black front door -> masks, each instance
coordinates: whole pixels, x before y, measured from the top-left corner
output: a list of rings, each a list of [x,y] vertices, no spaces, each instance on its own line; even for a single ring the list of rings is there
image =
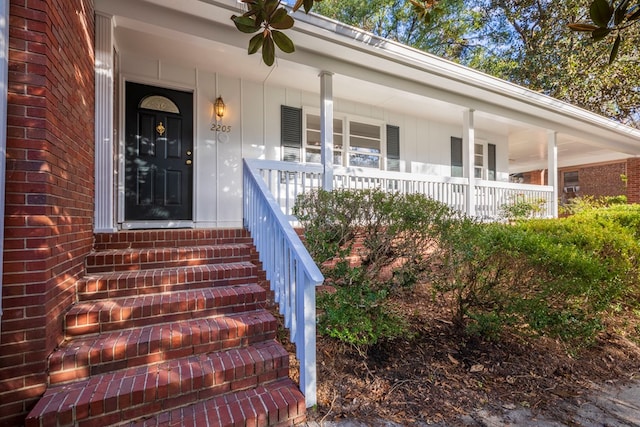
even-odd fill
[[[191,93],[126,82],[126,137],[125,170],[125,220],[130,221],[159,220],[192,220],[193,174],[193,98]]]

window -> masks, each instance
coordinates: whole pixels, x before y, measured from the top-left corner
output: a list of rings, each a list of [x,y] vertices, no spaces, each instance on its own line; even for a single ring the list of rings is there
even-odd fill
[[[372,168],[381,168],[381,131],[379,125],[375,125],[353,121],[349,121],[349,149],[348,162],[349,166],[356,166]]]
[[[312,163],[321,163],[321,127],[319,115],[306,113],[306,131],[305,154],[305,162]],[[343,165],[343,120],[334,118],[333,123],[333,141],[334,145],[333,150],[333,161],[335,165]]]
[[[400,171],[400,131],[398,126],[388,125],[384,134],[382,124],[372,121],[347,118],[334,118],[333,123],[334,130],[333,137],[333,164],[393,170]],[[282,105],[281,110],[281,158],[285,161],[312,163],[321,163],[321,123],[320,114]]]
[[[580,188],[579,185],[579,175],[578,171],[572,171],[568,172],[563,172],[563,189],[565,193],[574,193],[578,192]]]
[[[473,162],[474,160],[474,177],[480,179],[497,180],[496,144],[475,143],[474,146]],[[463,152],[463,142],[461,138],[455,137],[451,137],[451,177],[464,177]]]
[[[475,143],[474,146],[474,177],[478,179],[483,179],[484,165],[484,145]]]

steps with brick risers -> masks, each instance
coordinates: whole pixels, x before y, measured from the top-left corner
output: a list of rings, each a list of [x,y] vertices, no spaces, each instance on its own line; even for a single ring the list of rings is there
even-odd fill
[[[200,402],[129,424],[122,424],[131,427],[166,427],[234,426],[238,425],[257,426],[286,426],[292,423],[303,422],[305,418],[305,410],[299,389],[289,380],[281,380],[250,390],[240,392],[230,396],[220,396],[208,401]]]
[[[64,316],[66,340],[50,357],[48,363],[49,387],[26,419],[25,426],[130,426],[198,425],[205,418],[210,425],[293,425],[305,419],[304,397],[288,377],[289,355],[276,340],[277,320],[264,308],[268,292],[259,284],[265,275],[255,264],[256,252],[243,230],[174,230],[124,232],[111,235],[96,235],[96,251],[87,258],[88,275],[77,282],[77,302]]]
[[[115,298],[139,295],[160,293],[170,291],[242,284],[246,283],[247,279],[253,277],[257,278],[258,270],[254,263],[247,261],[242,262],[156,269],[149,270],[106,273],[85,276],[77,282],[77,295],[79,301],[85,301],[106,298]]]

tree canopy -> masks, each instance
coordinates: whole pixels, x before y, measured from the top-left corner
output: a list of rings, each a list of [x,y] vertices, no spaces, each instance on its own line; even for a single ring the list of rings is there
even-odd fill
[[[640,63],[638,57],[640,2],[596,0],[438,0],[297,0],[291,10],[313,11],[373,33],[434,54],[582,107],[633,126],[640,127]],[[249,44],[249,54],[261,51],[264,62],[271,66],[275,59],[275,46],[284,52],[293,52],[295,47],[284,31],[294,26],[294,19],[281,0],[243,0],[247,7],[246,13],[232,18],[240,32],[255,33]]]

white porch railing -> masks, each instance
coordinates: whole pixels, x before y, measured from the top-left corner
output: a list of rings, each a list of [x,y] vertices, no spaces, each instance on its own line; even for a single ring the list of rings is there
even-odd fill
[[[243,203],[244,224],[251,234],[280,310],[285,319],[285,326],[290,329],[291,339],[296,346],[296,351],[300,366],[300,387],[305,396],[306,407],[310,407],[316,405],[316,312],[315,287],[323,282],[324,278],[285,215],[259,171],[264,168],[259,160],[245,159],[243,173],[244,198]],[[304,190],[305,184],[296,181],[297,191]],[[286,198],[287,203],[296,199]],[[292,191],[291,196],[296,196]]]
[[[444,203],[456,210],[464,213],[468,212],[467,200],[468,178],[462,178],[383,171],[368,168],[336,167],[333,172],[333,184],[335,189],[371,189],[375,188],[406,193],[419,193]],[[499,220],[504,206],[523,201],[541,203],[542,209],[536,216],[553,217],[553,188],[549,186],[532,185],[493,181],[475,180],[475,216],[484,220]],[[263,178],[271,192],[285,214],[291,218],[293,207],[297,196],[321,187],[322,183],[322,166],[315,164],[300,164],[291,162],[252,160],[252,164]]]

